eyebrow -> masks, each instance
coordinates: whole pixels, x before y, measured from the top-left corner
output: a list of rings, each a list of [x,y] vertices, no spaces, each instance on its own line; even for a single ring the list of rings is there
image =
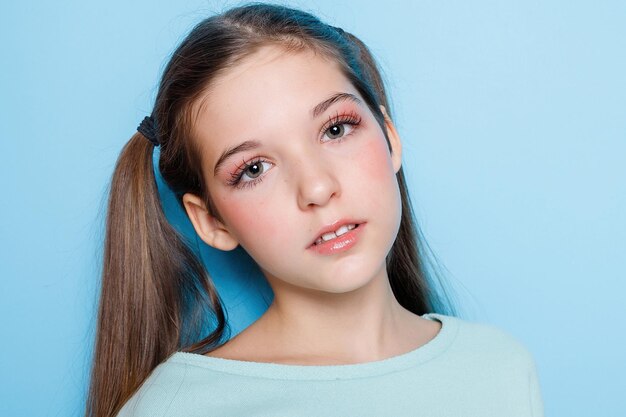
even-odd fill
[[[360,99],[353,94],[349,93],[336,93],[318,104],[310,111],[313,118],[316,118],[334,104],[341,101],[351,101],[360,104],[362,103]],[[254,140],[247,140],[247,141],[226,150],[221,154],[214,168],[214,176],[216,176],[220,168],[228,158],[237,153],[259,148],[262,144],[258,141]]]
[[[340,101],[352,101],[358,104],[361,104],[361,100],[354,95],[349,93],[336,93],[327,99],[323,101],[314,107],[311,113],[313,118],[318,117],[322,113],[327,110],[330,106]]]
[[[260,142],[253,140],[248,140],[232,148],[228,149],[222,153],[217,162],[214,169],[214,176],[216,176],[219,169],[224,163],[228,158],[237,153],[255,149],[261,146]]]

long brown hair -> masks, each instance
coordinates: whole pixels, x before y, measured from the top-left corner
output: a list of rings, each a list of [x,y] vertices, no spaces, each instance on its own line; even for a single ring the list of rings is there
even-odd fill
[[[137,132],[121,151],[110,185],[100,299],[93,364],[85,416],[90,417],[113,417],[155,368],[177,350],[203,354],[215,349],[222,343],[228,329],[221,300],[206,270],[183,237],[169,224],[161,207],[152,164],[153,145]],[[188,192],[201,196],[214,216],[220,218],[212,202],[201,172],[200,158],[193,132],[194,118],[193,105],[216,77],[267,43],[281,44],[288,52],[310,48],[337,62],[344,74],[359,92],[385,133],[384,117],[378,105],[389,107],[383,81],[375,61],[367,47],[355,36],[324,23],[311,14],[282,6],[263,4],[253,4],[231,9],[222,14],[210,17],[197,24],[173,53],[161,79],[152,115],[156,121],[160,150],[158,169],[182,206],[182,195]],[[416,224],[403,172],[401,168],[397,174],[402,203],[402,214],[399,232],[387,259],[388,275],[393,293],[402,306],[419,315],[431,312],[455,315],[455,309],[432,261],[433,257]]]

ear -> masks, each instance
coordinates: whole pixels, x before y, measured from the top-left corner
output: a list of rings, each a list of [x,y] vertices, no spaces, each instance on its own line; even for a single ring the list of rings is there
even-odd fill
[[[225,226],[215,217],[210,214],[201,198],[191,193],[185,193],[182,199],[187,214],[191,221],[196,232],[205,243],[219,250],[228,251],[232,250],[238,246],[238,241]]]
[[[394,169],[395,173],[397,173],[401,167],[402,147],[401,141],[397,131],[393,123],[388,115],[384,106],[380,105],[380,107],[385,119],[385,123],[387,134],[391,147],[391,156]]]

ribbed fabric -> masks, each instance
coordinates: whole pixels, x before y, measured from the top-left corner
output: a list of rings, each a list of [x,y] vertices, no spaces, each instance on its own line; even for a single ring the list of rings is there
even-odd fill
[[[431,341],[410,352],[378,361],[355,364],[314,366],[277,364],[231,360],[181,352],[176,352],[156,368],[133,397],[125,405],[117,417],[300,416],[332,417],[336,416],[381,417],[424,416],[543,417],[543,406],[535,363],[527,349],[509,334],[491,325],[470,322],[451,316],[432,313],[421,316],[427,319],[440,321],[443,327]]]

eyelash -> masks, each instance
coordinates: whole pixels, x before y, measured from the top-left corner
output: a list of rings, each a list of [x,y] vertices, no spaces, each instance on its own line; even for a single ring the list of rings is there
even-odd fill
[[[353,133],[360,124],[362,118],[354,111],[340,115],[337,111],[334,116],[330,116],[328,120],[321,129],[319,133],[321,137],[332,127],[337,125],[346,124],[353,126],[353,131],[337,139],[331,139],[329,141],[340,142],[347,136]]]
[[[267,163],[270,162],[262,158],[258,157],[248,161],[242,159],[242,163],[240,166],[235,172],[230,174],[231,179],[227,181],[228,185],[232,186],[238,189],[243,189],[254,186],[262,181],[264,177],[264,175],[248,181],[241,182],[241,179],[245,171],[250,167],[256,164]]]
[[[352,131],[336,139],[330,139],[324,142],[330,141],[339,143],[342,142],[345,137],[351,135],[357,129],[361,122],[361,118],[357,113],[353,112],[342,114],[336,112],[334,116],[330,116],[328,120],[320,130],[319,135],[322,136],[333,126],[345,124],[352,126]],[[271,163],[267,160],[260,157],[256,157],[247,161],[243,159],[240,166],[234,173],[230,174],[231,178],[227,183],[231,186],[238,189],[244,189],[252,187],[258,184],[264,179],[265,175],[261,173],[261,176],[251,180],[242,182],[241,179],[245,171],[250,167],[256,164]]]

